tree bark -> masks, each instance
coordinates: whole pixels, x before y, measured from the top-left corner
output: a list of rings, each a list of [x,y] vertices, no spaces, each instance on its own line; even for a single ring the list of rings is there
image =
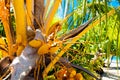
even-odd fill
[[[21,55],[15,58],[10,66],[12,70],[12,73],[11,80],[24,80],[25,76],[28,75],[32,68],[35,67],[36,61],[39,57],[39,54],[38,56],[37,51],[38,49],[32,47],[28,45],[27,45],[23,51],[22,51]],[[36,35],[34,39],[41,39],[42,41],[43,37],[42,39],[42,34],[40,30],[37,29],[36,31]]]

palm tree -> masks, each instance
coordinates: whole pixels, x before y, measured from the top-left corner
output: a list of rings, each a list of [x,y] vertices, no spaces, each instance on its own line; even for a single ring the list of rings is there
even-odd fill
[[[9,11],[7,11],[9,8],[7,10],[3,8],[7,6],[7,2],[10,6],[10,1],[6,2],[3,0],[0,1],[1,5],[0,10],[6,12],[6,16],[2,13],[0,13],[2,21],[4,25],[6,35],[8,42],[8,48],[9,54],[8,54],[10,57],[4,58],[1,62],[1,66],[6,60],[6,65],[10,64],[8,71],[4,74],[7,74],[0,77],[3,78],[11,71],[12,73],[11,79],[14,80],[18,79],[23,80],[29,76],[27,76],[34,67],[36,77],[35,75],[36,80],[45,78],[52,67],[57,63],[61,62],[66,68],[73,67],[82,70],[90,75],[95,78],[98,79],[97,77],[88,70],[82,67],[69,62],[66,58],[62,58],[62,56],[69,48],[72,44],[67,44],[65,43],[72,41],[70,42],[74,43],[84,34],[94,26],[100,22],[104,20],[107,22],[106,18],[114,14],[115,10],[109,7],[107,7],[107,1],[103,2],[99,1],[98,2],[93,0],[93,1],[88,3],[87,0],[83,0],[83,2],[80,0],[75,0],[79,3],[81,3],[81,5],[76,6],[76,9],[74,9],[75,5],[77,2],[75,4],[74,0],[54,0],[53,3],[49,0],[20,0],[13,0],[12,4],[13,4],[15,14],[16,30],[16,42],[12,41],[15,39],[11,33],[11,31],[9,23],[10,23],[8,17]],[[63,7],[63,8],[60,9],[64,9],[63,13],[62,20],[52,23],[53,20],[56,13],[59,8],[60,10],[59,6]],[[63,31],[63,33],[57,34],[58,30],[59,31]],[[61,5],[65,2],[66,2],[64,8],[63,6]],[[44,1],[46,1],[46,6],[44,6]],[[98,18],[98,16],[100,16],[100,20],[96,18]],[[12,49],[12,47],[15,47],[15,50]],[[90,25],[88,25],[92,22],[94,22]],[[2,66],[1,68],[5,67],[6,66]],[[64,26],[63,29],[62,28],[61,30],[62,26]],[[11,64],[11,62],[12,58],[13,60]],[[104,10],[103,6],[104,7],[106,8]],[[52,58],[50,60],[49,56],[50,57]],[[69,33],[65,33],[67,31]],[[102,15],[105,14],[107,15]],[[75,30],[70,30],[73,29]],[[61,35],[63,36],[58,36]]]

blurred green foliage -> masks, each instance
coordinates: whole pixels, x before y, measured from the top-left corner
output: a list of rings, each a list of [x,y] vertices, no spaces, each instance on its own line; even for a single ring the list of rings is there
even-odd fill
[[[0,34],[1,36],[5,36],[5,34],[2,22],[0,20]]]

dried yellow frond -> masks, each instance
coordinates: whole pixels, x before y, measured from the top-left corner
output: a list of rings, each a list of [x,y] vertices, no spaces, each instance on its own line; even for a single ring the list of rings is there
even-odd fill
[[[38,50],[38,54],[41,55],[49,52],[50,45],[48,44],[43,44]]]
[[[58,22],[55,23],[51,26],[49,30],[46,34],[47,34],[47,36],[51,34],[51,33],[55,33],[56,29],[58,32],[61,28],[61,24]]]
[[[12,50],[14,54],[17,50],[18,48],[18,45],[17,44],[13,44],[12,46]]]
[[[0,49],[6,51],[8,51],[8,49],[6,45],[0,45]]]
[[[50,25],[53,19],[55,14],[58,9],[59,5],[60,4],[62,0],[54,0],[54,4],[53,5],[47,18],[46,19],[45,24],[46,34],[49,34],[47,33],[50,29],[49,30],[50,26]]]
[[[81,73],[77,73],[75,76],[75,80],[83,80],[83,77]]]
[[[0,55],[2,55],[2,57],[5,57],[9,55],[7,45],[2,37],[0,38]],[[1,57],[1,56],[0,57]]]
[[[33,10],[33,7],[34,1],[32,0],[26,0],[26,4],[27,14],[27,25],[29,26],[33,25],[32,24],[33,19],[32,21],[33,18],[32,14]]]
[[[8,50],[10,55],[13,55],[12,52],[11,48],[13,43],[10,29],[9,22],[9,11],[6,5],[6,1],[4,0],[0,0],[0,16],[2,23],[3,23],[6,36],[8,43]],[[8,3],[8,5],[9,5],[9,4]]]
[[[4,50],[0,50],[0,55],[2,55],[2,57],[5,57],[9,55],[9,53]]]
[[[6,48],[7,45],[2,37],[0,39],[0,57],[5,57],[9,55],[8,50],[7,46]]]
[[[19,46],[17,52],[17,56],[19,56],[24,48],[24,46]]]
[[[16,28],[16,35],[18,40],[18,44],[20,39],[22,39],[21,45],[26,46],[27,42],[27,37],[26,33],[27,35],[26,30],[26,25],[27,27],[26,23],[27,24],[26,20],[27,22],[26,17],[25,5],[24,0],[12,0],[13,5],[15,14],[15,18]],[[21,38],[19,39],[19,35],[21,35]]]
[[[18,34],[17,36],[16,43],[18,44],[22,43],[22,36]]]
[[[0,45],[6,45],[6,44],[3,38],[0,38]]]
[[[29,44],[31,47],[38,48],[42,45],[42,41],[40,40],[33,40],[29,42]]]

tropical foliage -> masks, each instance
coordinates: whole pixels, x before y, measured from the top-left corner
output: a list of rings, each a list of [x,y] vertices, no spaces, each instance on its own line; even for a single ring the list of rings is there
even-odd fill
[[[0,79],[6,79],[17,80],[15,79],[24,80],[32,79],[39,80],[48,79],[67,80],[88,80],[99,79],[97,72],[101,71],[101,67],[103,66],[103,58],[109,58],[110,54],[120,56],[119,52],[120,48],[120,38],[119,34],[120,24],[120,7],[114,8],[107,4],[111,1],[103,0],[65,0],[11,0],[13,1],[7,0],[0,0],[0,20],[1,18],[0,27],[0,34],[1,32],[0,41],[0,57],[3,58],[0,62]]]

